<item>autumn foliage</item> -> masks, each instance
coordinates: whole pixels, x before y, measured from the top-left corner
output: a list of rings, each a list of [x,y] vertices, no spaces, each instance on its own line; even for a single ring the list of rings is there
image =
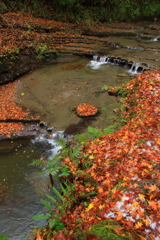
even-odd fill
[[[80,103],[82,104],[79,104],[76,108],[77,115],[81,117],[84,117],[96,115],[98,111],[98,108],[91,104],[84,103]]]
[[[13,119],[23,119],[29,115],[29,112],[25,111],[23,111],[21,107],[17,105],[15,100],[16,98],[16,92],[15,88],[16,84],[14,81],[14,83],[10,83],[6,85],[1,86],[0,89],[0,120]],[[10,137],[10,133],[16,132],[22,129],[23,128],[23,124],[21,123],[9,123],[3,122],[5,123],[0,123],[0,136],[5,136]]]
[[[81,157],[73,160],[70,156],[64,159],[64,164],[68,166],[72,173],[72,181],[74,184],[74,196],[77,202],[76,204],[71,197],[65,198],[70,201],[70,207],[66,207],[66,214],[61,216],[61,221],[65,224],[66,228],[56,236],[63,235],[63,239],[75,239],[79,237],[93,225],[106,220],[111,219],[117,222],[118,226],[112,230],[119,236],[128,236],[129,239],[154,240],[158,240],[160,232],[160,214],[159,210],[160,206],[160,191],[159,186],[160,180],[159,176],[160,158],[160,138],[159,134],[160,130],[160,111],[159,104],[160,72],[147,72],[136,77],[129,83],[121,87],[128,93],[125,102],[126,110],[123,114],[129,122],[117,132],[97,138],[83,145]],[[90,234],[83,239],[101,239],[101,237]],[[110,92],[114,93],[117,88],[113,88]],[[90,163],[87,167],[86,161]]]

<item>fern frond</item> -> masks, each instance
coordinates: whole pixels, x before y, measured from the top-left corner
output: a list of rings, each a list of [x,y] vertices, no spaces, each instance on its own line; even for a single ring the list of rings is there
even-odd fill
[[[33,166],[38,166],[42,165],[43,160],[42,159],[38,159],[36,160],[35,160],[31,163],[28,165]]]

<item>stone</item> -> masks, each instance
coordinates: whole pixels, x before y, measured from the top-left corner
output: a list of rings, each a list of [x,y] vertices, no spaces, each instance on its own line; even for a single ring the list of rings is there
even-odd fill
[[[83,103],[82,103],[76,106],[76,113],[78,116],[79,117],[85,117],[94,116],[98,113],[99,109],[95,106],[91,104]]]

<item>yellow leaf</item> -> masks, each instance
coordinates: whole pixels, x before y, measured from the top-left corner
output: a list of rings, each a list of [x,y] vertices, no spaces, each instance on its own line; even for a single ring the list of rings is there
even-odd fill
[[[25,93],[21,93],[21,96],[25,95]]]
[[[88,211],[94,207],[95,206],[91,203],[87,208],[86,211]]]
[[[143,221],[146,226],[149,226],[150,225],[150,221],[146,218],[147,219],[143,218],[142,219]]]
[[[145,200],[145,196],[142,194],[138,194],[138,195],[140,199],[140,200],[144,201]]]
[[[139,203],[138,202],[134,202],[133,205],[136,209],[139,208]]]
[[[136,229],[138,229],[142,227],[143,223],[141,222],[137,222],[135,226]]]
[[[151,191],[155,191],[157,188],[155,184],[153,186],[152,184],[149,188]]]

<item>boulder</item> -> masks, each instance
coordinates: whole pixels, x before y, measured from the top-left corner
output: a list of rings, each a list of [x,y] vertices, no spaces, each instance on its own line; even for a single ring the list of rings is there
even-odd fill
[[[82,104],[77,105],[75,109],[76,109],[76,113],[78,117],[84,117],[95,116],[99,111],[99,109],[95,106],[91,104],[84,103],[80,103]]]

